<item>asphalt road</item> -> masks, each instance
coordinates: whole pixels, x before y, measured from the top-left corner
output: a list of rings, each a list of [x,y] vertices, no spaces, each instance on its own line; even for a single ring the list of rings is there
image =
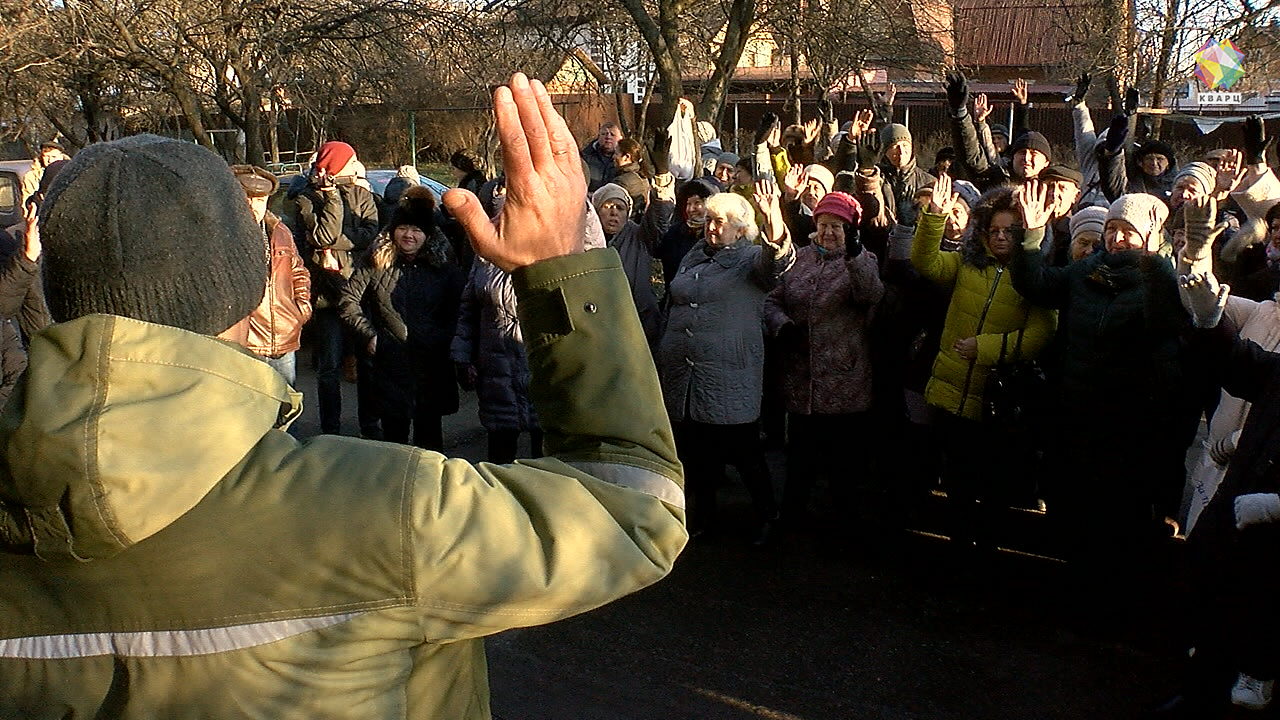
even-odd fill
[[[690,544],[667,579],[609,606],[553,625],[507,632],[488,641],[494,715],[501,720],[1067,720],[1132,718],[1176,686],[1182,639],[1175,630],[1186,609],[1161,581],[1135,596],[1102,588],[1086,593],[1066,563],[1016,550],[1036,549],[1044,518],[1035,512],[1017,513],[1017,527],[1001,545],[1013,549],[974,559],[938,536],[946,497],[927,499],[908,531],[881,528],[874,497],[853,517],[828,516],[813,532],[788,534],[763,551],[747,543],[748,496],[737,483],[722,491],[723,512],[732,531]],[[476,417],[474,395],[464,395],[462,409],[445,420],[447,454],[475,460],[484,456],[484,435]],[[1135,574],[1166,580],[1177,574],[1178,547],[1158,566],[1135,569]],[[356,434],[354,385],[345,385],[344,432]],[[312,398],[315,382],[305,352],[299,356],[300,388]],[[314,407],[309,407],[294,428],[302,438],[319,431]],[[776,478],[781,478],[781,452],[770,455]],[[1270,711],[1240,717],[1274,717]]]

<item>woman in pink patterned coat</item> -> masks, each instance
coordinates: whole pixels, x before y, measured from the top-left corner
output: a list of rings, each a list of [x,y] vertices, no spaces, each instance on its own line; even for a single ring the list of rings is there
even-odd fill
[[[793,267],[766,299],[765,320],[768,331],[777,338],[783,377],[782,384],[788,424],[787,475],[781,511],[785,523],[803,523],[812,486],[818,473],[824,473],[837,500],[847,507],[854,479],[868,471],[871,433],[872,377],[869,336],[871,319],[884,292],[875,255],[864,249],[857,236],[862,209],[855,197],[836,191],[823,197],[814,209],[816,231],[813,243],[799,250]]]

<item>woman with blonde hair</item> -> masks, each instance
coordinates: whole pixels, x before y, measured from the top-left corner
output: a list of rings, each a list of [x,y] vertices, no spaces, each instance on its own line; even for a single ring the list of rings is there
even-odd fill
[[[344,289],[339,306],[343,321],[364,343],[372,358],[385,440],[408,444],[411,424],[415,446],[438,451],[443,449],[442,416],[458,411],[459,396],[449,352],[465,277],[453,258],[447,238],[435,227],[434,200],[427,188],[409,188],[399,202],[385,231],[378,237]]]

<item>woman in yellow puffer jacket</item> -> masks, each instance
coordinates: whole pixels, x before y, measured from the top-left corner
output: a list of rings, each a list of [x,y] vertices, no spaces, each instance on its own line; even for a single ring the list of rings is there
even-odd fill
[[[946,219],[957,198],[952,192],[950,177],[943,175],[934,186],[929,206],[920,213],[912,248],[912,263],[922,276],[952,293],[938,353],[925,394],[927,402],[948,412],[943,419],[946,485],[949,497],[956,501],[959,523],[951,536],[968,546],[978,541],[976,530],[992,531],[997,525],[995,513],[1008,505],[1017,474],[1026,468],[1006,457],[993,457],[993,452],[1011,454],[1016,449],[993,443],[990,429],[980,423],[984,389],[989,371],[1002,360],[1034,360],[1051,338],[1057,325],[1055,312],[1031,305],[1014,289],[1006,267],[1021,239],[1021,216],[1010,187],[989,191],[975,206],[961,253],[944,253],[939,248]]]

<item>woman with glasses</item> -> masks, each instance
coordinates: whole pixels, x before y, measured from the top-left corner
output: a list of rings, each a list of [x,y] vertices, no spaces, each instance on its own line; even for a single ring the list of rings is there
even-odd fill
[[[955,509],[955,526],[950,535],[962,548],[986,543],[998,526],[999,512],[1008,507],[1020,464],[993,452],[991,430],[980,423],[988,372],[999,363],[1035,359],[1053,335],[1057,319],[1052,311],[1032,305],[1013,288],[1007,267],[1021,240],[1021,220],[1011,187],[997,188],[984,195],[974,207],[961,252],[943,252],[940,248],[946,222],[959,198],[952,190],[951,178],[944,174],[935,183],[929,204],[921,211],[912,246],[912,263],[923,277],[951,293],[939,349],[925,393],[926,402],[943,410],[942,431],[945,457],[944,482]]]

